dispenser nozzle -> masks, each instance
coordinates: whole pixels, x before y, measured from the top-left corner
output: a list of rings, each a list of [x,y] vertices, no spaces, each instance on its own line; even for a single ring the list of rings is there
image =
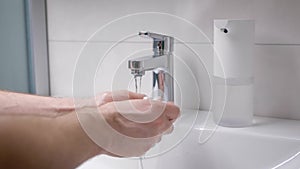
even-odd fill
[[[229,32],[227,28],[221,28],[220,31],[224,33],[228,33]]]

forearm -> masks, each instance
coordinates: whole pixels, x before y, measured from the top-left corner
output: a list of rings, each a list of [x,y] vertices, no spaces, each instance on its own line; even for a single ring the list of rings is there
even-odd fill
[[[55,137],[53,135],[55,128],[52,118],[41,117],[35,116],[20,116],[0,115],[0,150],[0,168],[47,168],[50,163],[51,165],[51,160],[53,157],[53,141],[55,141]],[[42,163],[38,161],[44,161]]]
[[[101,141],[108,141],[108,145],[107,150],[102,149],[91,140],[83,130],[80,124],[75,111],[78,109],[83,114],[101,113],[104,117],[105,123],[115,127],[116,131],[130,135],[139,138],[147,138],[164,132],[178,116],[179,110],[176,106],[156,101],[143,100],[144,95],[127,92],[121,92],[117,94],[109,93],[105,93],[94,98],[84,99],[79,99],[75,101],[68,99],[61,99],[5,92],[0,92],[0,164],[0,168],[29,168],[33,169],[38,168],[61,168],[63,169],[74,168],[88,159],[98,154],[104,154],[116,156],[134,156],[142,154],[156,143],[156,137],[145,142],[134,144],[132,148],[125,147],[118,143],[118,137],[111,139],[105,138],[103,132],[104,128],[100,128],[97,134],[94,129],[92,131]],[[155,121],[147,123],[135,123],[125,117],[127,111],[127,117],[131,117],[132,113],[136,112],[135,117],[140,118],[141,112],[137,111],[132,105],[142,108],[144,114],[145,106],[149,115],[161,108],[167,106],[163,110],[163,114],[158,117]],[[96,121],[92,120],[87,120],[86,124],[90,123],[101,124],[97,126],[105,126],[103,120]],[[125,112],[120,113],[116,104],[118,102],[124,106]],[[117,152],[109,152],[111,147]]]
[[[101,148],[94,144],[83,131],[74,112],[55,118],[36,116],[18,116],[4,115],[0,116],[0,168],[29,168],[33,169],[44,168],[44,169],[51,168],[74,168],[81,163],[94,156],[103,153]]]
[[[67,113],[74,111],[74,104],[73,99],[69,98],[60,98],[46,97],[26,94],[9,92],[5,91],[0,91],[0,115],[6,114],[27,115],[33,115],[52,116],[50,117],[58,116],[62,114]]]
[[[81,127],[76,116],[74,102],[72,98],[54,98],[17,93],[2,91],[0,91],[0,157],[0,168],[73,168],[84,161],[93,156],[101,153],[100,148],[91,141],[81,128]],[[80,99],[78,102],[78,108],[90,107],[92,99]]]
[[[76,113],[70,113],[66,115],[56,118],[59,129],[58,138],[62,139],[58,142],[61,144],[59,154],[56,155],[53,160],[57,162],[53,166],[53,168],[74,168],[81,164],[87,160],[97,155],[106,154],[106,152],[102,148],[97,145],[90,139],[82,128],[78,120]],[[101,131],[98,132],[101,134]]]

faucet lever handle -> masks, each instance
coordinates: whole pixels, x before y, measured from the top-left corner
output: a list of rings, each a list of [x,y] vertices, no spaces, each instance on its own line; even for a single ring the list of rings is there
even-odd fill
[[[153,47],[154,55],[163,55],[165,50],[168,53],[173,51],[174,42],[174,38],[173,37],[161,34],[159,34],[147,31],[140,31],[138,36],[149,37],[153,39]]]
[[[154,33],[147,31],[140,31],[139,34],[141,36],[153,38],[155,41],[161,41],[166,40],[164,39],[168,37],[168,36],[161,34]]]

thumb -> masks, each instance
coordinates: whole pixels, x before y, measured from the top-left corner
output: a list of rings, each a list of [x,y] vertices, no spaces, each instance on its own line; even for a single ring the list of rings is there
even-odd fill
[[[147,99],[137,99],[135,100],[128,100],[116,102],[113,102],[115,108],[117,112],[119,112],[122,116],[131,121],[138,123],[150,123],[161,117],[163,118],[166,117],[161,115],[165,112],[166,107],[166,103],[161,102]]]
[[[135,93],[130,91],[124,90],[119,90],[121,91],[105,92],[106,93],[102,94],[102,98],[103,102],[108,103],[106,102],[119,101],[135,99],[142,99],[147,95],[143,94]]]

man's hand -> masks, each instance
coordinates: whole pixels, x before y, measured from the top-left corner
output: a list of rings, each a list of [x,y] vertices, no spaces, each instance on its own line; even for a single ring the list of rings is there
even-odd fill
[[[97,107],[97,111],[90,109],[86,109],[86,111],[78,110],[77,113],[81,126],[89,137],[97,144],[105,150],[106,154],[116,156],[130,157],[133,156],[139,156],[143,154],[147,151],[160,140],[162,135],[171,131],[173,127],[173,123],[179,115],[180,109],[171,102],[167,103],[159,101],[155,101],[147,99],[143,99],[144,95],[126,91],[119,91],[115,92],[107,92],[96,97]],[[96,112],[100,116],[94,116]],[[95,111],[92,113],[89,111]]]
[[[159,141],[162,135],[172,128],[172,124],[179,115],[179,108],[172,103],[166,103],[158,101],[148,100],[143,99],[144,95],[125,91],[107,92],[90,99],[54,98],[0,91],[0,100],[2,104],[0,106],[0,146],[1,150],[0,157],[0,168],[74,168],[95,155],[104,154],[124,157],[139,156],[143,154]]]
[[[159,101],[143,100],[125,100],[127,101],[111,102],[106,104],[99,107],[99,111],[105,120],[112,128],[112,130],[106,129],[106,131],[110,131],[110,136],[115,136],[111,139],[115,140],[119,140],[119,142],[112,142],[115,143],[108,146],[110,147],[102,147],[108,151],[110,151],[108,155],[114,154],[118,156],[138,156],[142,155],[152,147],[160,140],[162,135],[166,133],[167,130],[172,130],[173,123],[179,115],[179,108],[172,103],[164,103]]]

